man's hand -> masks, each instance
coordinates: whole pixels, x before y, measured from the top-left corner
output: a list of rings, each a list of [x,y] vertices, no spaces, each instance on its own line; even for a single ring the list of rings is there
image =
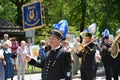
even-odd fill
[[[103,49],[107,49],[107,47],[105,46],[103,46]]]

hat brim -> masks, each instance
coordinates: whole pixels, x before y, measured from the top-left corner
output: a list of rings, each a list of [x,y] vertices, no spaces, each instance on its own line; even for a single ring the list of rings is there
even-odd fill
[[[61,39],[62,39],[62,33],[60,31],[56,30],[52,30],[50,33],[50,35],[54,35],[56,38]]]

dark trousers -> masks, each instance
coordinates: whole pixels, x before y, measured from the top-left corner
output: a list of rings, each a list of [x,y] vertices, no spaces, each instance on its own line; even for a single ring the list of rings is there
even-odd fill
[[[112,80],[112,66],[113,65],[109,64],[109,62],[103,61],[105,72],[106,76],[106,80]]]
[[[93,80],[93,68],[89,66],[82,66],[82,64],[80,69],[81,73],[81,79],[84,80]]]
[[[95,63],[94,68],[94,70],[93,77],[96,78],[97,69],[98,67],[98,63]]]
[[[45,68],[42,68],[42,75],[41,73],[42,80],[45,80],[45,75],[46,73],[45,70],[46,72]]]
[[[116,61],[114,60],[112,65],[113,75],[114,80],[119,80],[118,76],[120,75],[120,61]]]

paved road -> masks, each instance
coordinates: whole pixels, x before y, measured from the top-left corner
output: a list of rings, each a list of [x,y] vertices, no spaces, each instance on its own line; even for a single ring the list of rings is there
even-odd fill
[[[41,73],[37,73],[33,74],[26,74],[25,76],[25,80],[41,80]],[[97,71],[97,75],[98,75],[96,78],[96,80],[107,80],[105,78],[104,71],[104,67],[99,67]],[[74,76],[75,77],[71,80],[82,80],[78,77],[80,76],[80,71],[78,71],[78,74]],[[17,80],[17,75],[15,75],[14,78],[14,80]],[[10,79],[9,79],[7,80],[12,80]],[[120,80],[120,76],[119,79]],[[102,74],[102,75],[101,76],[101,74]]]
[[[35,73],[37,74],[33,74],[31,75],[29,74],[25,75],[25,80],[41,80],[41,74],[39,73]],[[98,76],[96,80],[106,80],[105,77],[106,76]],[[72,80],[81,80],[78,76],[77,78],[73,78]],[[16,77],[15,75],[14,80],[17,80],[17,76]],[[10,80],[12,79],[7,79]],[[119,79],[120,80],[120,76]]]

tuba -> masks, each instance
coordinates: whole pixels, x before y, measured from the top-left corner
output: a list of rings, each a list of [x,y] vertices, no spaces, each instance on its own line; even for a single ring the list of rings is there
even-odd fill
[[[118,56],[118,52],[119,46],[117,42],[117,41],[120,37],[120,34],[118,37],[117,35],[111,46],[111,50],[112,48],[111,53],[112,58],[116,58]]]

